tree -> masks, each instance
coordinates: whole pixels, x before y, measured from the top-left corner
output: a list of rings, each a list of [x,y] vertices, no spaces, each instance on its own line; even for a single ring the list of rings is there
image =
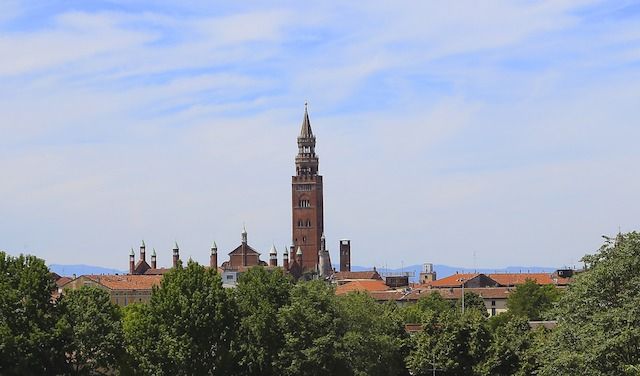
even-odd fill
[[[559,290],[554,285],[538,285],[534,280],[528,279],[522,284],[517,286],[515,290],[510,293],[507,302],[507,307],[510,314],[522,316],[532,320],[539,320],[543,318],[546,312],[553,308],[553,304],[558,301],[560,294]]]
[[[620,234],[615,241],[604,244],[596,254],[584,256],[583,260],[588,267],[586,271],[577,275],[574,281],[560,299],[555,313],[558,318],[558,326],[552,333],[543,353],[543,375],[614,375],[633,374],[640,364],[640,282],[640,234],[635,232],[624,235]]]
[[[433,291],[435,292],[428,293],[423,296],[414,304],[405,306],[401,310],[405,323],[420,323],[427,318],[434,314],[439,314],[452,311],[454,308],[454,303],[444,299],[440,293]]]
[[[490,316],[485,305],[483,298],[479,295],[473,292],[467,291],[464,294],[464,302],[465,310],[476,310],[480,313],[485,317]],[[456,306],[461,308],[462,302],[458,299]]]
[[[547,330],[543,328],[531,330],[528,324],[528,320],[521,316],[511,316],[504,314],[502,316],[509,318],[503,325],[497,326],[492,334],[492,340],[487,352],[485,359],[480,368],[482,374],[488,376],[508,376],[512,375],[521,376],[527,376],[535,373],[540,368],[538,352],[542,343],[548,334]]]
[[[51,294],[55,289],[55,284],[44,261],[33,256],[24,256],[12,257],[0,250],[0,375],[21,375],[54,374],[63,372],[64,368],[63,344],[60,334],[56,329],[57,313]]]
[[[407,366],[413,375],[431,375],[434,365],[438,371],[438,375],[473,375],[478,373],[477,368],[483,358],[490,340],[490,336],[486,326],[486,318],[475,309],[462,314],[452,311],[428,315],[423,322],[424,329],[412,337],[413,348],[406,360]]]
[[[347,359],[353,375],[358,376],[378,376],[407,375],[408,373],[404,365],[404,359],[407,349],[405,343],[407,337],[401,317],[396,313],[396,306],[387,304],[381,305],[368,295],[359,291],[338,297],[338,305],[341,318],[347,328],[341,340],[342,357]]]
[[[340,318],[333,288],[321,281],[315,280],[297,283],[291,290],[291,304],[281,308],[278,314],[278,322],[284,333],[285,340],[278,358],[278,366],[282,375],[295,376],[299,375],[314,376],[349,375],[349,368],[346,361],[342,356],[342,351],[337,345],[347,329]]]
[[[220,277],[214,269],[209,269],[190,261],[186,268],[178,266],[164,276],[160,286],[154,289],[148,306],[130,310],[125,318],[125,332],[127,347],[133,365],[132,370],[143,374],[166,375],[227,375],[231,367],[230,345],[235,329],[235,310],[233,301],[223,289]]]
[[[239,325],[232,347],[240,373],[244,375],[278,375],[280,371],[275,367],[278,354],[284,343],[284,334],[277,322],[278,318],[278,310],[290,303],[290,291],[293,285],[291,279],[280,269],[268,270],[262,267],[253,267],[241,275],[237,287],[233,293],[238,311]]]
[[[74,373],[80,375],[87,375],[96,374],[107,369],[116,367],[124,351],[120,309],[110,301],[109,293],[95,287],[84,286],[77,290],[73,290],[63,296],[60,303],[61,317],[57,325],[65,335],[65,350],[67,361]]]

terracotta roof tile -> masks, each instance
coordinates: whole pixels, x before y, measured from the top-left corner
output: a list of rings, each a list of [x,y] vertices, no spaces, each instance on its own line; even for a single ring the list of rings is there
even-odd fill
[[[154,286],[159,285],[162,279],[163,275],[85,275],[85,277],[112,290],[143,290],[150,289]]]
[[[343,271],[341,272],[337,272],[333,275],[335,280],[382,280],[381,276],[379,275],[377,271],[374,270],[370,271],[353,271],[347,272]]]
[[[381,280],[356,280],[338,286],[336,289],[336,294],[339,295],[345,294],[349,292],[356,291],[364,291],[368,292],[373,291],[384,291],[390,288]]]

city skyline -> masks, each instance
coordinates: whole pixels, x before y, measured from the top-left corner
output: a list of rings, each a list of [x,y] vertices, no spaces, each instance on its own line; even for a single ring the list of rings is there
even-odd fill
[[[637,148],[640,80],[640,6],[632,2],[502,2],[439,4],[404,3],[278,4],[224,5],[205,2],[68,2],[44,5],[10,0],[0,4],[0,55],[11,58],[0,59],[0,169],[4,180],[0,187],[0,248],[13,254],[30,253],[56,264],[78,263],[125,269],[130,246],[136,248],[142,239],[158,253],[158,265],[170,266],[173,241],[180,243],[181,256],[206,264],[213,240],[224,255],[238,245],[244,222],[250,243],[265,256],[273,243],[282,254],[282,247],[291,243],[291,180],[304,104],[307,100],[324,182],[324,229],[333,262],[338,260],[338,239],[352,239],[352,265],[397,267],[425,262],[483,268],[513,265],[574,266],[585,253],[593,253],[602,243],[601,235],[637,229],[640,153]]]

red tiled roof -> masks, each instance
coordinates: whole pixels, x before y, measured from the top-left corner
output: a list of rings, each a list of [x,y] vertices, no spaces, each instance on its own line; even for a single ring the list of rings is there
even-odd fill
[[[426,284],[432,287],[439,287],[437,288],[446,287],[460,287],[464,281],[461,280],[467,281],[476,277],[481,274],[475,273],[459,273],[461,274],[456,274],[440,279],[430,282]]]
[[[367,292],[374,291],[384,291],[389,289],[387,285],[381,280],[371,279],[373,280],[357,280],[353,281],[340,285],[336,289],[336,295],[340,295],[345,294],[349,292],[356,291],[363,291]]]
[[[552,273],[496,273],[492,274],[470,273],[459,273],[434,281],[426,283],[424,286],[428,286],[436,288],[459,287],[461,286],[462,282],[461,280],[468,281],[479,276],[485,276],[496,282],[501,286],[513,286],[525,283],[527,279],[533,280],[540,285],[554,284],[555,285],[566,285],[570,283],[571,279],[558,277]]]
[[[371,271],[351,271],[347,272],[343,271],[334,273],[334,279],[337,280],[382,280],[381,276],[379,275],[377,271],[373,270]]]
[[[569,283],[570,279],[558,277],[550,273],[497,273],[495,274],[489,274],[489,277],[496,281],[501,285],[506,286],[512,286],[522,284],[528,279],[534,280],[537,284],[542,285],[552,284],[559,285],[565,285]]]
[[[154,286],[159,285],[162,279],[163,275],[85,275],[85,277],[112,290],[141,290],[150,289]]]
[[[67,283],[73,279],[69,277],[59,277],[55,282],[57,287],[59,288],[63,286]]]

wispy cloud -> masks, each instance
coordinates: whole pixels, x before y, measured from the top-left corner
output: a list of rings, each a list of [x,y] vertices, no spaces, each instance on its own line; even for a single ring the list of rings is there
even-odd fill
[[[290,178],[302,103],[308,99],[325,181],[327,238],[353,237],[355,264],[404,264],[431,261],[471,266],[470,255],[475,251],[482,266],[500,266],[516,263],[558,265],[570,263],[597,247],[600,233],[631,229],[640,212],[635,196],[640,180],[631,173],[640,161],[634,142],[639,135],[637,93],[640,88],[640,14],[631,2],[617,5],[593,1],[415,3],[357,2],[271,5],[213,4],[206,2],[128,2],[32,4],[10,1],[0,4],[0,171],[4,171],[0,192],[0,248],[33,252],[52,262],[79,261],[123,268],[128,247],[143,237],[160,251],[160,262],[169,262],[168,248],[176,238],[188,254],[204,261],[208,245],[214,238],[223,249],[235,246],[242,222],[247,222],[251,242],[260,249],[290,242]]]

